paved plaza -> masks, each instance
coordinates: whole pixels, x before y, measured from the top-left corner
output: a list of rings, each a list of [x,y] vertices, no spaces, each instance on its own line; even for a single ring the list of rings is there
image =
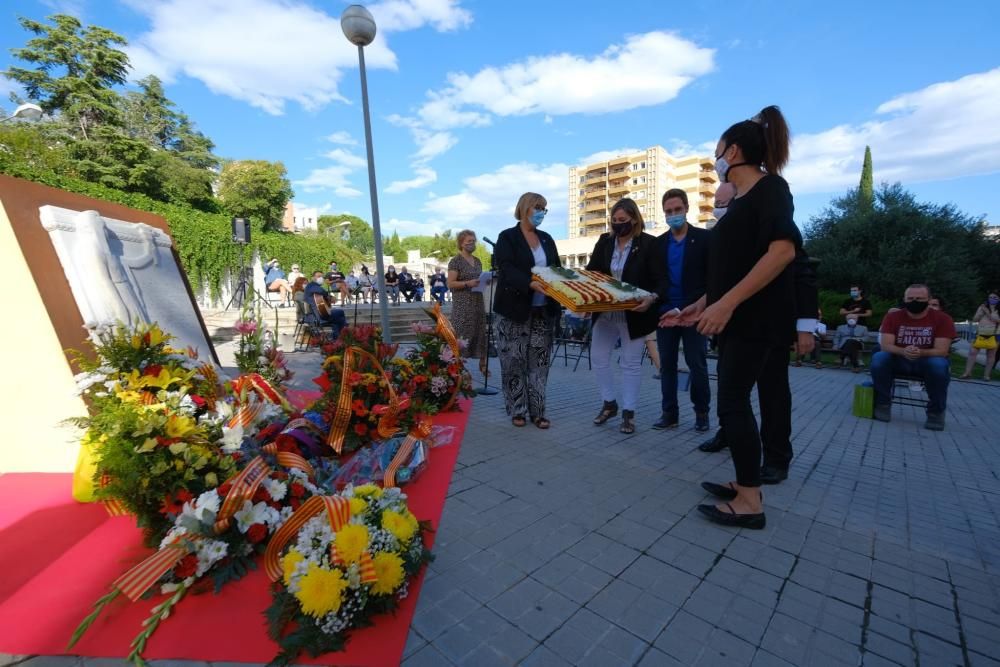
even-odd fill
[[[617,417],[601,428],[590,424],[601,403],[585,359],[576,373],[559,359],[550,375],[548,416],[554,424],[549,431],[511,427],[500,396],[476,397],[435,544],[436,561],[430,566],[404,654],[404,665],[602,665],[781,665],[1000,665],[1000,386],[963,382],[951,384],[947,429],[941,434],[924,430],[920,409],[895,405],[890,425],[851,416],[852,386],[865,378],[842,370],[791,368],[795,458],[787,482],[764,488],[768,525],[763,531],[725,529],[702,519],[695,506],[712,501],[698,486],[702,480],[725,482],[734,478],[728,453],[704,454],[695,449],[708,435],[695,432],[687,394],[681,393],[683,425],[674,431],[652,431],[649,426],[658,415],[659,389],[647,361],[635,435],[619,434]],[[117,665],[123,661],[35,657],[21,664],[65,667]],[[319,355],[295,353],[296,384],[305,388]],[[201,664],[154,660],[153,665]]]

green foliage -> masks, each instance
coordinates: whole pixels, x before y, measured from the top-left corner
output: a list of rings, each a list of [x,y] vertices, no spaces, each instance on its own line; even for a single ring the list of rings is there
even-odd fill
[[[842,305],[850,296],[846,290],[841,292],[826,290],[819,290],[819,308],[823,315],[822,320],[826,324],[831,332],[838,326],[846,322],[845,317],[838,314]],[[871,332],[878,329],[885,314],[890,309],[901,299],[902,293],[898,297],[891,299],[882,298],[877,296],[867,296],[872,305],[872,315],[867,321],[865,325]],[[820,264],[821,272],[824,264]]]
[[[862,171],[859,187],[859,198],[863,206],[870,208],[874,201],[874,193],[873,172],[872,157],[870,147],[866,146]]]
[[[870,297],[894,301],[900,299],[906,286],[913,283],[927,283],[934,293],[946,301],[949,312],[956,313],[971,311],[989,288],[984,278],[995,273],[987,259],[992,251],[995,263],[996,244],[983,237],[982,226],[971,217],[959,211],[952,204],[938,205],[919,202],[899,184],[880,186],[871,207],[863,206],[856,189],[833,201],[830,207],[812,219],[807,231],[806,248],[810,255],[820,260],[819,279],[821,288],[845,294],[851,284],[859,284]]]
[[[218,187],[218,198],[224,211],[233,216],[248,217],[254,222],[259,222],[265,230],[280,230],[284,211],[293,193],[284,165],[280,162],[270,162],[262,160],[247,160],[245,161],[232,161],[225,164],[220,175]]]
[[[365,221],[359,217],[348,214],[338,215],[321,215],[317,221],[318,230],[321,235],[327,235],[344,241],[347,246],[355,251],[361,256],[370,257],[374,255],[374,233],[372,227]],[[348,226],[340,226],[344,222],[350,222]]]
[[[398,233],[394,231],[388,241],[383,239],[383,254],[387,256],[391,256],[395,259],[405,260],[406,254],[405,248],[402,244]]]
[[[156,173],[160,193],[158,198],[176,204],[186,204],[205,211],[218,212],[218,205],[214,198],[212,188],[213,174],[209,170],[192,165],[171,151],[154,151],[151,156],[151,162]]]

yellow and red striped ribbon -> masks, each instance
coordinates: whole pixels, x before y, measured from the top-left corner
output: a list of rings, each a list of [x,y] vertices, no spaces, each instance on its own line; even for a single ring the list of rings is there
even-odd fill
[[[271,581],[276,581],[281,578],[283,574],[280,561],[283,549],[293,537],[297,535],[307,521],[325,510],[332,529],[335,533],[350,520],[350,502],[342,496],[313,496],[300,506],[273,536],[269,542],[264,557],[264,569]]]
[[[264,403],[255,401],[255,402],[242,404],[227,423],[228,428],[234,428],[237,426],[248,427],[260,414],[264,407]]]
[[[432,419],[426,415],[422,415],[417,418],[417,422],[403,442],[386,469],[383,478],[383,487],[392,487],[396,485],[395,477],[399,469],[409,458],[417,441],[430,435],[433,423]]]
[[[252,498],[260,484],[272,470],[261,457],[256,457],[240,473],[230,480],[231,486],[230,490],[223,501],[214,526],[216,534],[220,534],[229,528],[231,517],[243,506],[244,502]]]
[[[330,430],[327,439],[327,444],[338,454],[342,452],[344,438],[352,413],[352,389],[348,381],[350,375],[361,358],[367,358],[379,373],[385,378],[389,400],[389,407],[381,416],[378,425],[378,431],[381,437],[389,437],[395,431],[398,414],[403,408],[396,392],[386,373],[376,357],[369,352],[357,347],[348,347],[344,353],[341,386]]]
[[[461,360],[461,349],[455,333],[450,321],[441,311],[441,307],[440,303],[435,303],[432,309],[426,311],[436,322],[435,333],[443,338],[452,351],[456,359]],[[461,386],[461,379],[456,379],[455,385],[452,389],[450,398],[441,411],[446,412],[452,407],[457,397],[458,392]]]
[[[362,553],[359,562],[359,569],[360,579],[362,583],[370,584],[377,582],[377,576],[371,554],[367,551]]]
[[[178,541],[172,544],[167,545],[151,556],[129,570],[113,583],[113,587],[119,590],[131,600],[136,601],[167,572],[173,568],[176,564],[190,552],[190,543]]]
[[[129,514],[129,513],[122,503],[116,498],[111,498],[103,501],[103,505],[109,516],[124,516]],[[105,488],[110,484],[111,478],[107,473],[103,473],[100,478],[99,483],[100,488]]]

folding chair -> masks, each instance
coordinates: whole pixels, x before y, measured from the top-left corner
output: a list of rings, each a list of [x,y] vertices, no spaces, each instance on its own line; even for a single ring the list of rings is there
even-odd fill
[[[900,405],[926,408],[929,403],[929,399],[920,397],[920,394],[926,392],[922,376],[896,375],[891,388],[891,402]],[[919,384],[920,388],[914,396],[914,391],[910,388],[911,384]],[[898,394],[897,389],[906,389],[906,395],[902,396]]]
[[[584,319],[582,329],[575,329],[569,325],[568,319],[564,314],[555,341],[553,357],[557,359],[561,347],[564,360],[564,366],[568,366],[568,360],[570,356],[575,357],[574,372],[577,370],[582,356],[586,354],[588,361],[588,369],[592,369],[590,352],[591,334],[591,322],[590,318]],[[571,348],[575,349],[573,353],[569,352]]]

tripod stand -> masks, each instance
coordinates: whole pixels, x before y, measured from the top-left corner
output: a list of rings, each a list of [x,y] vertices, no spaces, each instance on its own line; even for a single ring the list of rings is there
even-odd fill
[[[493,251],[490,256],[490,301],[487,319],[487,341],[485,353],[486,367],[486,371],[483,377],[483,386],[476,390],[479,395],[491,396],[498,394],[498,389],[488,386],[489,374],[489,362],[490,352],[493,346],[493,306],[495,294],[497,271],[496,272]]]
[[[239,279],[233,290],[232,295],[224,310],[227,311],[235,304],[241,309],[249,297],[250,301],[256,300],[269,307],[271,307],[267,300],[255,289],[250,278],[248,276],[248,268],[246,264],[245,251],[246,247],[246,243],[239,243],[240,247],[240,258]]]

